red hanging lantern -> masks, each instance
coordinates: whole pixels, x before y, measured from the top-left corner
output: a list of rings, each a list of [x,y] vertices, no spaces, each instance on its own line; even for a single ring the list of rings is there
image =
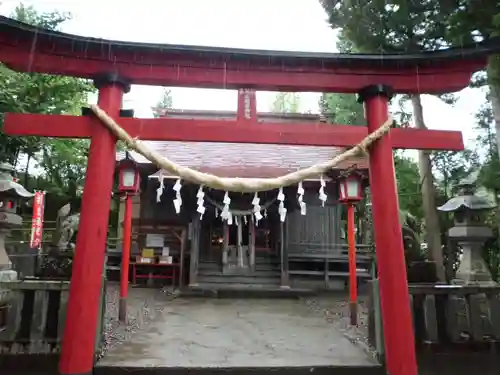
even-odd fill
[[[139,169],[136,162],[129,158],[128,154],[127,152],[126,158],[120,161],[118,167],[118,175],[119,179],[118,184],[118,191],[121,193],[138,193],[140,186],[140,176]]]
[[[357,174],[350,174],[350,175],[341,179],[339,183],[339,198],[340,202],[347,203],[352,203],[361,201],[363,198],[363,192],[362,181],[361,177]]]

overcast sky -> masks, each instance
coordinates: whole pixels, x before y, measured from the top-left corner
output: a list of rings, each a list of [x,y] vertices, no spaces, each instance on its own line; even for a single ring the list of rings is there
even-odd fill
[[[329,52],[335,52],[335,32],[329,28],[326,15],[318,1],[310,0],[256,0],[248,1],[226,0],[145,0],[135,1],[113,0],[34,0],[22,2],[43,11],[59,10],[71,12],[73,19],[65,24],[63,31],[81,35],[127,41],[148,42],[279,50]],[[460,99],[454,107],[448,106],[435,97],[425,96],[423,100],[425,119],[429,128],[462,130],[466,139],[470,137],[473,120],[472,115],[483,101],[484,96],[468,89],[460,93]],[[172,92],[174,108],[183,109],[236,109],[236,92],[223,90],[206,90],[182,88],[173,88]],[[133,86],[131,93],[127,95],[125,107],[134,107],[137,117],[152,117],[150,107],[158,101],[162,89],[158,87]],[[301,110],[317,112],[318,94],[305,93],[301,95]],[[269,110],[275,93],[258,93],[258,111]],[[0,6],[0,13],[8,16],[20,1],[3,0]]]

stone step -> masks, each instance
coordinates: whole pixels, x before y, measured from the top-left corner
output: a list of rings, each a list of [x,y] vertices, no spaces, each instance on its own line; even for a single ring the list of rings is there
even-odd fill
[[[198,274],[205,276],[215,276],[228,277],[228,278],[237,276],[244,277],[258,278],[263,277],[269,277],[271,278],[276,277],[280,277],[282,271],[278,270],[263,270],[247,271],[249,272],[235,270],[234,272],[226,273],[222,273],[220,269],[214,270],[210,270],[202,269],[204,270],[199,270]]]
[[[206,271],[216,271],[220,272],[222,270],[222,266],[219,264],[212,263],[214,264],[199,263],[199,272]],[[260,271],[264,272],[266,271],[273,272],[280,272],[281,269],[279,265],[278,266],[274,265],[258,264],[256,264],[256,271]]]
[[[292,299],[316,295],[315,291],[311,289],[296,288],[282,287],[279,285],[240,284],[199,283],[199,284],[188,287],[181,292],[181,296],[186,297],[219,298],[227,298],[256,299],[261,298],[270,299],[268,298],[277,299]]]
[[[258,264],[280,264],[281,262],[280,258],[274,257],[271,258],[267,257],[263,258],[256,257],[255,259],[255,263]],[[202,258],[198,261],[201,263],[220,263],[222,259],[204,259]]]
[[[272,277],[257,277],[238,275],[206,275],[198,274],[198,283],[230,284],[247,284],[270,285],[279,285],[280,281],[280,276]]]

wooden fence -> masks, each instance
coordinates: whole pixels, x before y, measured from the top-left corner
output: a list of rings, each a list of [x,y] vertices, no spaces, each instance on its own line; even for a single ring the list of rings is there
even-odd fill
[[[500,341],[500,287],[463,286],[409,285],[409,301],[413,317],[417,351],[422,352],[430,349],[434,352],[455,352],[464,350],[485,351],[496,350]],[[381,316],[378,280],[372,280],[370,289],[369,322],[369,337],[371,344],[375,347],[380,358],[383,359],[384,350],[383,335],[383,326]]]

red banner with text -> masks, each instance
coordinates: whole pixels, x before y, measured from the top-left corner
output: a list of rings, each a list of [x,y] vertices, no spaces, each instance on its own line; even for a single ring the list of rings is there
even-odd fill
[[[37,191],[35,194],[33,204],[33,210],[32,223],[31,234],[30,247],[40,249],[42,245],[43,237],[43,222],[45,199],[45,192],[41,191]]]

